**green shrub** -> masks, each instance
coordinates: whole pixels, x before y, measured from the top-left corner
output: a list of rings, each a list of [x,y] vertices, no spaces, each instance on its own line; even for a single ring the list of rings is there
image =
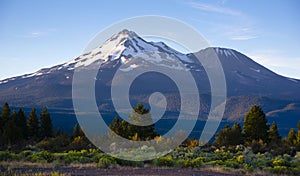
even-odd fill
[[[58,160],[54,160],[52,163],[54,168],[60,168],[62,165],[62,161]]]
[[[174,161],[172,157],[170,156],[164,156],[153,160],[153,164],[156,166],[165,166],[170,167],[174,166]]]
[[[20,158],[25,160],[33,154],[34,153],[30,150],[25,150],[23,151],[18,154]]]
[[[104,158],[100,158],[98,163],[97,164],[98,167],[103,168],[111,168],[115,167],[117,163],[115,159],[111,157],[102,157]]]
[[[13,156],[12,158],[12,153],[8,151],[0,151],[0,161],[8,161],[12,160]]]
[[[94,155],[91,156],[92,163],[93,162],[97,163],[102,157],[107,157],[108,155],[107,154],[98,152],[97,154],[96,152],[92,154]]]
[[[229,159],[230,160],[226,160],[223,165],[230,168],[235,168],[236,169],[241,167],[240,163],[239,162],[235,160]]]
[[[202,159],[196,158],[198,159],[185,159],[184,162],[184,167],[194,168],[198,168],[202,166]]]
[[[296,169],[299,170],[300,170],[300,158],[296,157],[290,162],[290,165],[291,167]]]
[[[254,171],[254,167],[252,165],[248,164],[244,163],[246,164],[243,164],[243,166],[245,171],[250,173]]]
[[[203,164],[203,159],[204,161],[203,157],[199,157],[194,159],[191,161],[191,167],[194,168],[200,168]]]
[[[120,159],[116,159],[117,164],[121,166],[127,166],[138,167],[142,167],[144,166],[144,162],[142,161],[132,161]]]
[[[84,156],[80,156],[78,160],[79,163],[91,163],[92,161],[93,160],[89,157]]]
[[[243,155],[239,155],[237,158],[237,160],[239,163],[243,163],[245,158]]]
[[[272,163],[274,167],[277,166],[287,166],[287,161],[286,160],[282,158],[276,157],[273,161]]]
[[[218,165],[220,166],[223,165],[223,161],[221,160],[212,160],[214,161],[210,161],[206,163],[204,164],[206,165],[215,166],[219,166]]]
[[[271,171],[277,174],[282,174],[287,173],[288,169],[286,166],[274,166],[274,167]]]
[[[175,161],[174,166],[180,168],[186,167],[185,166],[185,160],[181,159],[179,159]]]
[[[76,151],[70,150],[72,151],[68,151],[68,153],[63,153],[65,154],[61,155],[61,159],[65,161],[65,163],[69,164],[72,163],[86,163],[90,161],[92,161],[91,157],[89,156],[87,151],[85,150],[80,151]]]
[[[55,159],[52,153],[50,153],[47,151],[42,151],[34,153],[27,158],[32,162],[45,162],[45,161],[49,163],[53,161]]]
[[[183,162],[183,166],[187,168],[192,167],[192,160],[190,159],[184,159]]]

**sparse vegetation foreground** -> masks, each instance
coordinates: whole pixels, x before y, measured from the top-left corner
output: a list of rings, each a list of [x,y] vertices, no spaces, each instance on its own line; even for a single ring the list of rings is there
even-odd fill
[[[17,112],[11,110],[6,102],[2,108],[0,120],[0,145],[1,149],[0,154],[0,175],[27,174],[56,175],[65,174],[64,169],[67,170],[71,168],[99,168],[112,169],[128,167],[141,168],[163,168],[215,170],[219,172],[224,172],[244,175],[245,174],[277,174],[300,175],[300,121],[296,131],[293,127],[289,132],[288,136],[282,139],[278,132],[276,122],[269,126],[264,113],[259,106],[253,106],[245,116],[243,128],[239,123],[232,126],[226,126],[217,133],[214,142],[200,147],[197,140],[193,139],[188,139],[180,146],[165,156],[149,161],[141,161],[137,162],[118,159],[110,156],[104,153],[91,144],[84,135],[78,124],[76,124],[72,134],[61,133],[60,129],[54,132],[50,116],[45,107],[38,117],[34,108],[28,118],[22,109]],[[158,139],[161,137],[156,133],[154,125],[138,128],[116,117],[110,126],[111,129],[122,136],[132,140],[141,140]],[[155,153],[156,147],[143,146],[136,150],[127,150],[120,154],[138,157],[144,153]],[[148,112],[141,103],[134,108],[134,112],[141,114]]]

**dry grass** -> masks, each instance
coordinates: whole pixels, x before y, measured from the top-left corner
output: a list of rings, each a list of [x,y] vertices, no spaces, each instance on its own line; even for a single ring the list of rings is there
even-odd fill
[[[23,167],[28,168],[52,168],[54,167],[52,163],[37,163],[21,161],[9,161],[11,162],[5,161],[1,161],[0,163],[0,167],[2,167],[8,169],[23,168]]]
[[[57,176],[72,175],[68,172],[63,172],[68,169],[75,170],[80,170],[82,169],[88,172],[92,172],[96,169],[101,169],[97,167],[97,163],[87,163],[85,164],[77,163],[66,165],[61,165],[57,167],[54,163],[36,163],[20,161],[14,161],[10,162],[0,161],[0,168],[5,169],[4,171],[0,171],[0,175],[18,175],[25,176],[29,175],[38,176],[42,176],[46,175],[53,176]],[[242,169],[224,168],[220,166],[208,166],[197,169],[180,168],[164,167],[151,167],[153,166],[135,168],[133,167],[124,167],[118,166],[112,169],[106,169],[112,171],[121,173],[125,171],[126,172],[131,171],[129,172],[134,172],[134,170],[144,170],[146,175],[148,174],[151,175],[151,170],[156,170],[165,171],[168,173],[177,172],[181,170],[182,172],[189,171],[195,171],[195,172],[199,171],[205,173],[210,173],[219,175],[237,175],[260,176],[275,176],[279,174],[272,174],[268,172],[260,170],[255,170],[251,173],[247,173]]]
[[[68,165],[68,167],[79,168],[97,168],[97,163],[92,163],[80,164],[82,163],[74,164],[76,163],[72,163]]]

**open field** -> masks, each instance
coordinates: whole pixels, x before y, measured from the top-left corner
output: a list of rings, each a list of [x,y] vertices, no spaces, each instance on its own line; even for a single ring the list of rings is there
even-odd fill
[[[17,175],[81,175],[79,176],[88,175],[123,175],[131,175],[129,176],[136,175],[158,175],[177,176],[190,175],[215,176],[238,175],[236,174],[232,174],[215,172],[211,171],[191,169],[185,169],[163,168],[114,168],[110,169],[92,168],[54,168],[56,169],[50,168],[39,168],[35,169],[23,168],[17,168],[19,169],[14,169],[9,172],[5,172],[8,174]]]

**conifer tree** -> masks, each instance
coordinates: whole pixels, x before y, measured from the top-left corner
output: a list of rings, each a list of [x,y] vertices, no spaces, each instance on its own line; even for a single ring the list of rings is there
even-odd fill
[[[13,111],[11,115],[11,116],[6,123],[5,123],[3,132],[5,141],[6,141],[6,144],[10,145],[14,144],[17,140],[21,138],[21,135],[20,130],[16,125],[16,117],[17,115],[15,111]]]
[[[143,124],[140,122],[145,122],[145,120],[147,124],[151,124],[152,120],[149,110],[145,109],[143,105],[144,104],[139,103],[136,107],[133,108],[133,112],[129,115],[129,120],[134,123],[134,124],[129,123],[125,120],[121,120],[120,118],[116,116],[112,122],[109,127],[113,131],[117,134],[125,138],[133,140],[143,140],[154,139],[154,137],[158,136],[155,130],[154,125],[154,124],[146,126],[142,126],[136,125],[135,124]]]
[[[123,130],[121,122],[122,122],[118,116],[115,116],[115,117],[109,126],[111,130],[117,134],[118,135],[122,135],[120,136],[125,137],[127,136],[123,136],[125,131],[126,130]]]
[[[26,113],[21,109],[20,108],[17,114],[16,124],[19,129],[20,127],[20,131],[23,139],[27,139],[28,135],[28,129],[27,124]]]
[[[130,124],[129,123],[128,127],[130,130],[130,136],[142,140],[155,139],[153,138],[157,136],[156,130],[155,132],[154,124],[152,124],[152,120],[151,115],[148,109],[144,108],[143,104],[141,103],[139,103],[135,108],[134,106],[133,111],[129,116],[129,118],[131,122],[135,122],[135,124],[143,124],[143,122],[146,124],[151,124],[153,125],[142,126]]]
[[[241,126],[237,123],[235,123],[232,127],[232,128],[228,125],[227,125],[217,133],[214,143],[215,145],[220,146],[233,146],[241,144],[243,144],[243,136]]]
[[[297,136],[295,131],[294,128],[291,128],[288,134],[287,141],[288,144],[292,146],[296,144],[297,142]]]
[[[299,119],[297,126],[298,130],[297,138],[297,142],[300,146],[300,121]]]
[[[1,111],[0,118],[0,145],[4,145],[7,141],[4,135],[5,135],[4,133],[4,129],[5,125],[8,121],[10,117],[10,109],[8,103],[4,103],[4,104]]]
[[[40,115],[40,125],[41,123],[40,130],[42,138],[47,137],[52,137],[54,132],[53,129],[53,127],[52,122],[50,117],[50,113],[48,112],[46,107],[45,106],[42,110],[41,114]]]
[[[60,127],[58,127],[55,135],[57,137],[62,135]]]
[[[254,105],[245,116],[244,120],[244,124],[243,128],[246,139],[248,142],[257,141],[263,140],[261,141],[266,142],[267,142],[268,138],[268,133],[269,127],[267,124],[267,120],[265,115],[261,108],[257,105]]]
[[[229,146],[229,142],[231,137],[230,138],[230,133],[231,129],[229,125],[226,125],[223,129],[219,130],[219,131],[216,136],[215,139],[214,144],[220,147],[223,146]]]
[[[129,115],[129,119],[132,125],[133,124],[139,125],[142,124],[140,125],[147,124],[152,124],[151,114],[150,114],[148,109],[144,108],[143,104],[142,103],[138,103],[136,107],[133,107],[133,112]]]
[[[279,134],[276,122],[273,122],[270,128],[269,133],[269,142],[271,146],[272,144],[272,146],[280,144],[281,140],[281,136]]]
[[[2,108],[0,123],[0,130],[3,130],[3,128],[8,121],[10,117],[11,114],[9,113],[11,113],[10,110],[8,103],[5,103]]]
[[[37,109],[33,108],[29,116],[28,121],[28,136],[35,139],[39,136],[39,122],[36,114],[36,110]]]
[[[4,145],[4,137],[3,134],[4,136],[2,129],[0,129],[0,147]]]
[[[76,123],[73,129],[72,136],[74,138],[79,137],[77,136],[81,136],[80,128],[78,123]]]
[[[241,124],[236,123],[232,126],[229,136],[230,134],[229,138],[231,139],[230,141],[230,145],[236,145],[243,144],[243,140],[244,140],[243,138],[242,129],[240,125]]]
[[[130,125],[126,120],[122,120],[117,116],[116,116],[109,126],[109,127],[112,131],[118,135],[128,139],[137,138],[138,140],[138,134],[134,134],[137,132],[133,130],[133,125]]]

